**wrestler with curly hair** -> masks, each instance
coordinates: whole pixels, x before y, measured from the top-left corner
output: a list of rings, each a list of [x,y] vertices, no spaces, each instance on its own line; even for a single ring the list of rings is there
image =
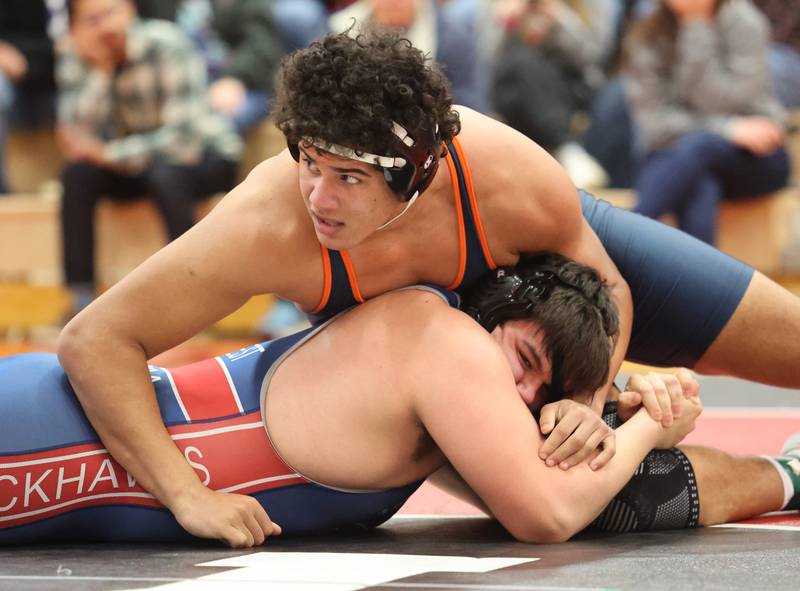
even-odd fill
[[[112,288],[66,325],[57,352],[89,420],[112,455],[158,500],[185,516],[193,531],[220,538],[233,528],[251,529],[264,509],[204,487],[166,433],[153,397],[146,359],[187,339],[238,308],[255,294],[274,293],[295,303],[319,320],[393,289],[428,282],[453,290],[467,290],[496,267],[515,265],[523,254],[551,250],[596,269],[612,290],[611,297],[619,311],[619,333],[609,365],[608,383],[587,397],[598,414],[624,357],[654,365],[694,367],[699,372],[728,374],[787,387],[800,388],[800,300],[755,270],[669,227],[616,208],[576,190],[560,166],[539,146],[501,123],[465,108],[452,106],[444,78],[423,55],[393,33],[378,33],[367,36],[331,35],[283,60],[275,118],[287,137],[287,150],[257,166],[207,217]],[[653,417],[669,427],[680,407],[680,389],[655,387],[642,399]],[[598,444],[555,428],[543,445],[542,460],[563,460],[561,448]],[[383,319],[387,324],[409,321],[400,307]],[[538,375],[537,383],[548,384],[550,376]]]

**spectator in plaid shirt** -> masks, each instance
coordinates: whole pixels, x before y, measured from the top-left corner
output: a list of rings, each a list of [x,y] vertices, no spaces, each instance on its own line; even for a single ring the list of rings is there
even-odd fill
[[[137,19],[132,0],[67,0],[70,22],[69,45],[58,58],[58,137],[68,162],[63,173],[62,223],[65,279],[73,295],[73,313],[88,305],[94,294],[93,211],[100,196],[122,199],[144,196],[152,198],[163,215],[170,239],[175,239],[193,225],[195,200],[229,189],[233,184],[241,148],[240,139],[226,119],[214,113],[208,103],[204,63],[192,50],[191,43],[176,26],[165,21]]]

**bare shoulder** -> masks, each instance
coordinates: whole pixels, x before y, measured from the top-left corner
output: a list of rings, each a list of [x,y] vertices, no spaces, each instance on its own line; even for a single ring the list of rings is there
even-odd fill
[[[451,375],[455,372],[463,372],[465,367],[481,367],[486,370],[496,361],[498,369],[504,368],[506,363],[502,353],[488,332],[473,319],[459,309],[452,307],[437,294],[426,290],[411,288],[385,294],[373,301],[381,300],[380,304],[383,309],[377,312],[384,320],[383,329],[389,334],[396,351],[401,351],[401,363],[397,364],[405,376],[417,376],[423,382],[431,378],[431,368],[436,368],[446,375]]]
[[[522,134],[498,121],[464,107],[457,107],[462,120],[462,130],[458,137],[470,167],[481,216],[484,220],[490,241],[498,242],[492,252],[519,252],[556,248],[561,234],[577,229],[580,223],[580,206],[575,187],[557,161],[540,146]]]
[[[195,234],[194,240],[215,245],[241,262],[229,270],[239,269],[253,277],[270,278],[269,285],[260,286],[259,291],[284,291],[283,278],[290,276],[278,271],[284,268],[302,267],[302,261],[315,260],[318,247],[313,239],[313,232],[299,192],[296,164],[286,150],[256,166],[243,181],[227,194],[220,202],[189,234]]]
[[[309,223],[302,210],[292,209],[292,202],[302,202],[298,193],[295,170],[282,154],[258,165],[244,181],[227,194],[213,210],[188,231],[156,253],[125,278],[116,291],[126,296],[120,300],[126,306],[130,300],[158,302],[162,305],[191,301],[197,305],[190,310],[199,320],[208,316],[208,324],[229,313],[249,297],[262,293],[277,293],[287,297],[295,297],[303,303],[312,302],[321,288],[308,279],[313,276],[313,264],[319,264],[318,248],[307,237]]]
[[[453,307],[436,291],[423,287],[416,286],[397,290],[383,294],[357,307],[352,316],[361,315],[370,319],[369,326],[390,335],[390,339],[404,340],[413,345],[413,350],[417,352],[462,338],[466,340],[478,339],[493,342],[486,331],[475,321],[462,311]],[[376,324],[371,321],[378,317],[381,322]]]
[[[300,202],[300,197],[297,179],[297,166],[286,149],[279,154],[261,162],[253,168],[244,180],[226,195],[214,211],[218,213],[233,210],[239,212],[257,210],[261,212],[260,218],[266,215],[279,215],[274,209],[278,206],[287,205]]]

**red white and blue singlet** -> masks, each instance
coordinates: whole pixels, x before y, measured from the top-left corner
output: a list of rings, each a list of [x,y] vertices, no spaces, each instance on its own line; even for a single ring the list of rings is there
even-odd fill
[[[191,538],[164,507],[151,496],[108,454],[86,418],[54,353],[31,353],[0,359],[0,544],[70,541],[179,541]],[[390,518],[421,483],[416,481],[403,487],[378,491],[342,491],[311,482],[285,464],[270,443],[261,414],[260,396],[267,387],[271,369],[324,325],[297,334],[182,367],[170,369],[150,366],[151,378],[163,420],[171,436],[202,481],[211,489],[254,496],[267,510],[271,518],[282,526],[285,535],[297,535],[375,526]],[[456,295],[439,291],[452,306],[458,305]]]

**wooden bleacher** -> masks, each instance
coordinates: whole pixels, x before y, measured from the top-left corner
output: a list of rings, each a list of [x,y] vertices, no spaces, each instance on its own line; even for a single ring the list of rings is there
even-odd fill
[[[51,130],[11,135],[8,150],[9,183],[17,192],[13,195],[0,197],[0,335],[27,331],[31,327],[56,323],[68,306],[68,299],[62,287],[60,231],[59,225],[60,189],[58,182],[62,161]],[[98,283],[102,286],[111,286],[167,242],[160,215],[150,201],[142,200],[122,203],[101,200],[96,213],[96,269]],[[247,138],[239,175],[242,179],[257,163],[279,152],[285,146],[282,134],[270,123],[265,123],[252,131]],[[243,333],[259,321],[270,304],[272,297],[264,296],[251,300],[245,308],[217,325],[219,332]],[[208,212],[215,202],[215,197],[197,205],[198,218]]]
[[[0,331],[56,322],[68,301],[61,288],[61,261],[58,188],[55,182],[42,184],[42,178],[57,178],[61,160],[50,132],[39,132],[23,136],[13,135],[9,148],[9,167],[10,184],[21,193],[0,199]],[[720,214],[718,247],[769,275],[781,279],[788,277],[800,278],[800,134],[795,134],[789,143],[793,157],[795,180],[789,188],[767,196],[749,200],[723,203]],[[159,215],[148,200],[127,203],[101,202],[97,212],[97,278],[101,285],[112,285],[166,242]],[[279,151],[283,146],[282,136],[272,125],[264,124],[249,137],[241,171],[242,176],[261,160]],[[270,303],[265,297],[250,305],[249,311],[223,325],[232,331],[252,326]],[[622,207],[631,207],[636,199],[631,191],[595,191],[597,196]],[[197,208],[201,216],[213,203],[208,201]]]

